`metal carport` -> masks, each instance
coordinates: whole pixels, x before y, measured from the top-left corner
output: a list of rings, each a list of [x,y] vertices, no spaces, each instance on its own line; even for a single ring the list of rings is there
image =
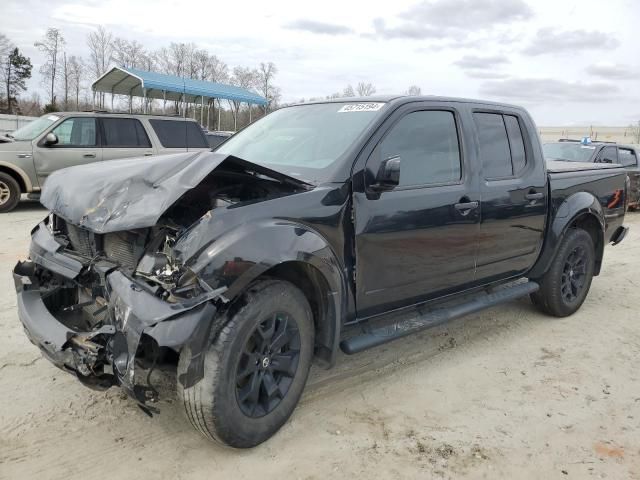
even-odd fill
[[[166,108],[166,101],[179,101],[196,104],[201,102],[201,124],[203,120],[204,103],[212,99],[223,99],[258,105],[264,105],[268,102],[264,97],[245,89],[230,85],[206,81],[190,79],[172,75],[145,71],[127,67],[114,67],[93,82],[92,87],[95,105],[95,92],[141,97],[145,99],[159,99],[164,101],[163,109]],[[143,101],[143,107],[146,114],[147,102]]]

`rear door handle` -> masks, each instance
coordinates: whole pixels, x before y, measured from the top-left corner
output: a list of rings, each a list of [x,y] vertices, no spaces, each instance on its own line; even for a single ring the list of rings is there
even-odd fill
[[[469,214],[470,211],[475,209],[479,207],[479,202],[477,201],[471,201],[469,202],[463,202],[454,204],[454,208],[459,211],[461,215],[465,216]]]
[[[146,152],[145,151],[144,156],[152,156],[153,154],[153,152]]]
[[[525,195],[525,199],[530,201],[543,199],[544,198],[544,194],[539,192],[533,192]]]
[[[84,155],[83,153],[83,158],[96,158],[96,154],[94,153],[85,153]]]

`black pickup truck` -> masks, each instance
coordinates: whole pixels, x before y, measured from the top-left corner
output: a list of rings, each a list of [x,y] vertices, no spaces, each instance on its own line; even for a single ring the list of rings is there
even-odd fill
[[[40,200],[52,213],[33,229],[29,261],[19,262],[14,270],[19,316],[31,341],[55,364],[94,389],[118,385],[150,413],[159,393],[149,380],[156,365],[175,363],[178,394],[194,427],[209,438],[237,447],[251,447],[269,438],[286,422],[301,396],[312,360],[325,367],[333,366],[339,349],[350,355],[457,317],[528,295],[543,312],[560,317],[574,313],[583,303],[594,275],[599,275],[606,243],[618,243],[625,237],[626,181],[625,170],[612,164],[545,163],[534,123],[523,108],[481,101],[416,96],[355,99],[298,105],[280,109],[244,129],[215,151],[113,161],[70,168],[51,174]]]

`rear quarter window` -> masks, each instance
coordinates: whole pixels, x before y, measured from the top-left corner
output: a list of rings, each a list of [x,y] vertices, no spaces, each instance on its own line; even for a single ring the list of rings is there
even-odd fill
[[[167,120],[151,119],[149,121],[160,141],[161,145],[165,148],[207,148],[208,144],[203,132],[195,122],[182,121],[176,120]]]
[[[618,159],[620,164],[624,166],[637,166],[637,158],[634,150],[625,148],[618,148]]]

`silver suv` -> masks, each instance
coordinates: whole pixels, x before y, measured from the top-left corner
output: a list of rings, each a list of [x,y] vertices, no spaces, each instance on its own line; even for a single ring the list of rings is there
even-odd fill
[[[8,212],[18,204],[21,194],[36,197],[49,174],[56,170],[77,165],[107,160],[189,151],[206,150],[210,148],[202,130],[194,120],[176,117],[88,112],[66,112],[47,114],[8,135],[10,142],[0,143],[0,213]]]

